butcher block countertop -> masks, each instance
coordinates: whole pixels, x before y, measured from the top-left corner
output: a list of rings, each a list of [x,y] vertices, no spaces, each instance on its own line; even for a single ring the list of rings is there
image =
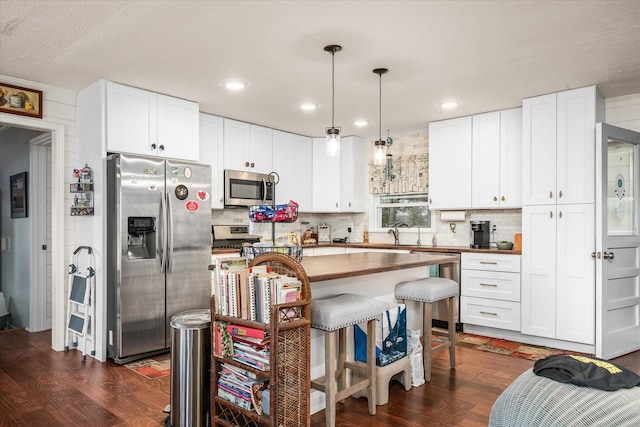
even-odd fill
[[[436,246],[398,245],[379,243],[348,243],[344,244],[332,243],[321,243],[312,245],[305,245],[304,248],[321,248],[330,247],[382,249],[408,250],[429,253],[427,252],[450,253],[461,253],[465,252],[480,253],[522,255],[520,250],[499,250],[495,248],[487,249],[476,249],[465,246]],[[212,255],[221,254],[238,253],[239,249],[212,249]]]
[[[317,282],[392,271],[426,266],[437,264],[444,264],[453,265],[459,263],[459,256],[455,255],[420,253],[412,253],[408,254],[375,252],[358,253],[307,257],[301,261],[311,283]]]

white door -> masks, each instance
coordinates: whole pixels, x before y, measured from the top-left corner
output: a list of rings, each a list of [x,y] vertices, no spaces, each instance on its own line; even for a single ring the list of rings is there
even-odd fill
[[[596,182],[600,183],[596,189],[596,250],[593,255],[596,259],[596,356],[608,359],[640,349],[640,238],[639,227],[640,151],[640,133],[604,124],[598,123],[596,127],[597,148],[596,159]]]

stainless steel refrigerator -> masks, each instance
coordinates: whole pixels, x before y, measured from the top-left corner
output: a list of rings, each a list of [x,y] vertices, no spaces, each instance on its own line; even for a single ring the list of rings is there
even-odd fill
[[[208,308],[211,291],[210,273],[208,267],[211,261],[211,210],[210,199],[211,183],[210,166],[174,160],[119,154],[111,154],[107,159],[107,277],[107,341],[108,355],[117,363],[125,363],[156,353],[165,352],[170,346],[170,319],[174,314],[187,310]]]

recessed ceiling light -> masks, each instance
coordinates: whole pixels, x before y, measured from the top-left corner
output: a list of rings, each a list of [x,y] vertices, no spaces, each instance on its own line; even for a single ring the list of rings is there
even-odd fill
[[[356,126],[361,127],[363,127],[369,124],[370,123],[366,120],[357,120],[352,123]]]
[[[452,101],[445,101],[440,103],[441,108],[447,109],[451,109],[456,107],[459,105],[457,101],[456,101],[450,100]]]
[[[228,80],[223,82],[223,86],[231,90],[240,90],[246,87],[247,83],[243,81],[237,80]]]
[[[304,110],[305,111],[312,111],[316,109],[318,105],[313,103],[307,102],[304,103],[300,104],[300,109]]]

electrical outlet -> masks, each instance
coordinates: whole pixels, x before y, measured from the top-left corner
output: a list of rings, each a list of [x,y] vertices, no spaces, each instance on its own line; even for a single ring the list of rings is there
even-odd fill
[[[492,232],[494,232],[494,234],[497,230],[497,225],[495,224],[493,225],[492,226]]]
[[[349,234],[350,233],[353,231],[353,223],[349,223],[347,226],[347,230]]]

